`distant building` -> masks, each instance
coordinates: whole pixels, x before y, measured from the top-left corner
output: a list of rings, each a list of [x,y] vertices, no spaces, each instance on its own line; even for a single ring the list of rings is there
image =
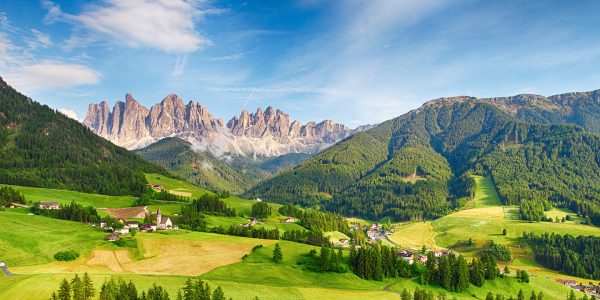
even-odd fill
[[[55,210],[60,209],[60,207],[59,203],[55,202],[49,202],[41,201],[43,202],[39,202],[39,208],[42,209],[46,209]]]
[[[248,217],[248,221],[249,221],[251,226],[255,225],[257,223],[261,222],[261,220],[257,218],[253,217],[249,218]]]
[[[425,263],[428,261],[428,257],[425,255],[420,255],[418,259],[420,261],[418,262]]]
[[[290,217],[284,219],[280,222],[285,223],[294,223],[297,221],[294,218]]]
[[[384,231],[384,234],[388,236],[393,234],[393,232],[389,230],[385,230],[387,231]]]
[[[141,226],[140,228],[142,232],[152,232],[156,231],[157,227],[157,224],[152,223],[148,223]]]
[[[148,183],[150,184],[146,184],[146,186],[152,188],[154,190],[158,191],[162,191],[164,188],[164,186],[160,184],[156,184]]]
[[[137,221],[126,221],[125,224],[127,226],[131,229],[132,228],[138,229],[139,227],[139,222]]]
[[[128,234],[130,231],[128,226],[125,226],[119,229],[116,229],[112,232],[119,234]]]
[[[262,202],[262,199],[260,198],[256,198],[255,201],[260,202]]]
[[[158,208],[157,211],[156,215],[156,219],[157,223],[156,224],[158,229],[165,230],[169,230],[173,229],[173,225],[171,220],[167,217],[163,217],[160,212],[160,208]]]

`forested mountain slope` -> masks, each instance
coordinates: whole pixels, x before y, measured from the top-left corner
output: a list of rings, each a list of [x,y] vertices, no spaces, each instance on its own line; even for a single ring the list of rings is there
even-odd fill
[[[272,158],[259,158],[245,157],[234,155],[218,159],[208,152],[194,151],[192,144],[176,137],[169,137],[161,140],[144,148],[134,151],[147,160],[166,168],[175,174],[189,182],[208,189],[218,191],[227,191],[233,193],[241,193],[258,181],[282,170],[296,165],[311,156],[304,153],[291,153]]]
[[[114,195],[136,195],[141,193],[146,182],[143,172],[153,172],[166,173],[164,169],[145,161],[140,157],[97,136],[80,123],[52,110],[48,106],[42,105],[21,94],[0,79],[0,183],[73,190],[78,191]]]
[[[523,122],[492,103],[467,97],[454,97],[428,102],[419,109],[384,123],[368,131],[352,136],[297,166],[257,185],[247,192],[247,196],[259,196],[272,201],[301,203],[305,205],[320,204],[325,208],[346,215],[366,217],[374,219],[389,216],[397,220],[415,220],[439,217],[460,204],[459,199],[471,193],[473,184],[468,174],[473,172],[491,174],[504,201],[512,204],[531,197],[546,197],[560,205],[568,205],[587,214],[598,224],[598,194],[600,187],[596,179],[600,170],[600,138],[595,134],[585,132],[582,128],[571,125],[542,125]]]

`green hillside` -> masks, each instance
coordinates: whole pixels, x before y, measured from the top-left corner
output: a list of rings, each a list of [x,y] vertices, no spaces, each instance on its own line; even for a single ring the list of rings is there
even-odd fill
[[[146,182],[143,172],[152,172],[165,173],[163,169],[122,148],[116,146],[94,134],[82,124],[30,99],[16,91],[0,79],[0,183],[71,190],[111,195],[139,195],[143,190],[143,186]]]
[[[164,167],[181,178],[194,184],[213,191],[228,191],[235,194],[241,193],[258,181],[289,167],[292,167],[311,156],[309,154],[297,153],[292,153],[272,158],[262,157],[252,157],[230,156],[226,158],[218,158],[206,152],[194,151],[190,143],[175,137],[168,137],[144,148],[134,151],[145,159]]]
[[[558,206],[567,207],[590,217],[595,224],[600,224],[600,211],[598,203],[600,187],[597,180],[600,170],[600,137],[573,125],[544,125],[521,122],[487,102],[471,99],[453,98],[429,102],[419,109],[379,125],[368,131],[355,135],[320,153],[296,167],[258,184],[245,194],[249,197],[257,197],[281,203],[293,202],[308,205],[320,204],[327,209],[348,216],[357,216],[377,220],[383,217],[391,217],[396,220],[414,220],[437,218],[462,205],[462,198],[472,195],[474,183],[469,174],[491,174],[503,202],[509,204],[537,197],[547,198]]]

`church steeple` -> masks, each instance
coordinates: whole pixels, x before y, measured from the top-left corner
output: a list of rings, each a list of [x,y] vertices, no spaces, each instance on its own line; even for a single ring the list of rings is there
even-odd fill
[[[158,226],[159,224],[160,226],[161,222],[162,217],[160,212],[160,208],[157,209],[157,215],[156,217],[157,223]]]

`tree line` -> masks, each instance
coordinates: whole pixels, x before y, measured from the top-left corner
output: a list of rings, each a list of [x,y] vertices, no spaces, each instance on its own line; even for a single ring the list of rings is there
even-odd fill
[[[60,205],[60,209],[43,209],[39,207],[39,202],[31,207],[31,212],[37,215],[41,215],[49,217],[54,218],[85,223],[94,223],[100,221],[100,217],[96,209],[92,206],[84,206],[73,201],[70,204]]]
[[[600,237],[590,236],[581,236],[575,237],[569,234],[561,235],[553,233],[551,234],[546,233],[541,235],[530,234],[524,234],[528,243],[533,249],[535,260],[541,265],[568,275],[592,279],[600,279]]]
[[[111,279],[105,281],[99,289],[98,294],[100,300],[169,300],[170,296],[165,288],[155,283],[147,290],[139,292],[139,290],[132,281],[126,282],[121,279],[117,280]],[[87,272],[81,278],[76,274],[72,280],[68,281],[66,278],[62,280],[57,291],[53,292],[50,298],[52,300],[84,300],[93,299],[97,292]],[[226,296],[220,286],[213,290],[208,283],[203,282],[200,278],[195,281],[188,278],[184,286],[177,291],[176,300],[225,300]]]
[[[334,231],[339,231],[346,234],[350,234],[349,225],[345,218],[335,213],[317,211],[319,210],[309,209],[303,210],[289,203],[279,208],[279,213],[285,216],[293,217],[298,219],[297,224],[301,225],[309,230]]]

